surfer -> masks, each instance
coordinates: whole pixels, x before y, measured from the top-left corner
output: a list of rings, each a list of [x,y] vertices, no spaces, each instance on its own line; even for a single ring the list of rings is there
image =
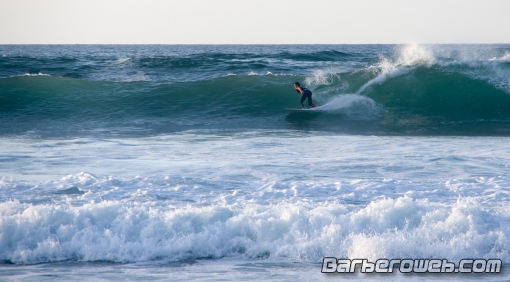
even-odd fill
[[[301,96],[300,103],[302,108],[304,109],[304,105],[303,102],[304,102],[307,97],[308,99],[308,103],[311,108],[317,107],[312,103],[312,93],[309,89],[302,87],[301,87],[299,82],[295,82],[294,85],[295,90],[299,93],[301,94]]]

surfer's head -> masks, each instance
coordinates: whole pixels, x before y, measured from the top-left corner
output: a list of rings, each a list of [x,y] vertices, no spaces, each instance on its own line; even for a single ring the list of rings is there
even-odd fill
[[[298,89],[300,87],[300,83],[299,82],[295,82],[294,85],[295,89]]]

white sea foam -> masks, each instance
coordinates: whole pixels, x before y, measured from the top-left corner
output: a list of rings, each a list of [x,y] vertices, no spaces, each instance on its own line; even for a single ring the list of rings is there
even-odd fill
[[[506,62],[510,61],[510,54],[509,52],[505,52],[505,53],[502,57],[498,58],[499,57],[493,57],[488,60],[489,61],[495,61]]]
[[[510,62],[510,52],[506,51],[505,54],[498,60],[501,61],[506,62]]]
[[[26,73],[22,76],[51,76],[51,75],[40,72],[38,73]]]
[[[117,60],[116,63],[118,64],[122,64],[127,62],[131,60],[131,58],[121,58]]]
[[[305,85],[311,89],[311,90],[315,90],[317,87],[331,85],[335,80],[336,79],[340,79],[339,75],[336,73],[331,69],[317,69],[313,71],[312,75],[305,78]]]
[[[14,75],[10,76],[10,78],[23,77],[32,77],[45,76],[49,77],[51,76],[50,74],[46,74],[41,72],[37,73],[26,73],[18,75]]]
[[[319,205],[282,202],[278,204],[262,205],[255,204],[214,206],[156,207],[143,201],[129,204],[116,201],[106,201],[75,206],[67,204],[59,205],[33,205],[12,201],[0,203],[2,238],[0,242],[0,257],[18,263],[32,263],[68,260],[131,262],[161,259],[177,260],[232,257],[241,258],[265,258],[318,263],[326,256],[357,258],[367,258],[374,261],[379,258],[428,257],[456,259],[468,257],[501,258],[504,262],[509,263],[507,239],[510,235],[510,211],[507,206],[489,209],[481,206],[476,200],[468,198],[461,199],[452,206],[404,197],[375,200],[364,206],[353,207],[349,205],[334,203],[323,203]]]
[[[465,257],[500,258],[509,263],[507,239],[510,235],[510,179],[507,175],[510,148],[503,138],[463,138],[453,137],[433,138],[307,135],[287,137],[264,132],[255,132],[228,136],[183,134],[128,140],[122,139],[24,140],[3,138],[0,146],[1,157],[10,161],[0,163],[0,259],[21,263],[70,260],[131,262],[163,259],[176,260],[231,257],[241,259],[262,258],[318,263],[325,256],[357,258],[404,257],[435,257],[454,259]]]

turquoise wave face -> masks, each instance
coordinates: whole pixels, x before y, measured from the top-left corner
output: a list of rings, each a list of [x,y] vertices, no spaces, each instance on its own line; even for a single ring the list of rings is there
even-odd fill
[[[415,135],[510,135],[510,46],[490,46],[361,46],[337,47],[340,51],[328,46],[227,46],[222,54],[217,51],[218,46],[196,46],[190,51],[181,46],[168,54],[158,48],[109,46],[111,54],[95,56],[90,52],[101,50],[100,46],[73,46],[75,54],[66,49],[65,57],[54,50],[51,56],[33,46],[39,53],[31,57],[12,46],[8,48],[18,52],[1,58],[0,99],[0,134],[24,134],[31,131],[43,135],[121,134],[132,135],[149,135],[188,130],[229,130],[280,129],[324,131],[348,134]],[[284,108],[299,108],[299,95],[292,88],[296,80],[313,91],[314,103],[319,106],[312,111],[289,115]],[[119,58],[138,50],[141,54],[131,57]],[[27,69],[24,75],[7,75],[22,72]]]

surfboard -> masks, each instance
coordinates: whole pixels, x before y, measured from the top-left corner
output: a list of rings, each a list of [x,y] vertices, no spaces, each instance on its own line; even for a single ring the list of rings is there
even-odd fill
[[[293,108],[285,108],[285,110],[291,113],[295,113],[302,112],[310,111],[310,109]]]

